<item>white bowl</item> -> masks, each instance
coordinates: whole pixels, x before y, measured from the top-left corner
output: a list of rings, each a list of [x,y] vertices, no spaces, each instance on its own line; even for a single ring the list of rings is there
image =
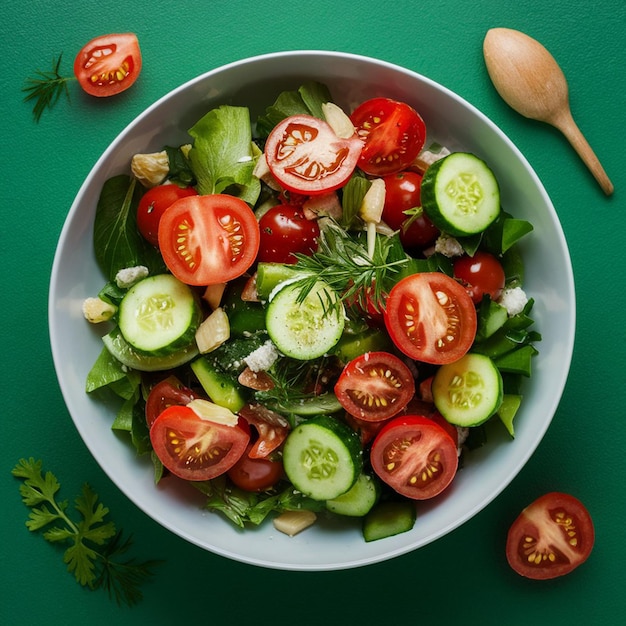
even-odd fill
[[[303,51],[270,54],[232,63],[191,80],[156,102],[124,129],[96,163],[78,193],[63,228],[53,265],[49,298],[49,324],[53,358],[64,399],[77,428],[93,456],[118,487],[149,516],[179,536],[207,550],[246,563],[285,570],[329,570],[362,566],[404,554],[442,537],[475,515],[496,497],[519,472],[539,444],[557,409],[569,370],[575,334],[575,300],[573,274],[566,242],[553,205],[533,170],[511,141],[486,117],[460,97],[422,75],[378,60],[336,52]],[[84,299],[97,293],[105,282],[94,260],[92,229],[98,195],[107,177],[128,172],[131,155],[188,142],[187,130],[210,108],[223,103],[249,106],[253,120],[283,89],[293,89],[308,79],[327,83],[337,103],[348,108],[372,96],[387,96],[410,103],[425,118],[430,140],[479,154],[493,167],[501,186],[503,207],[515,216],[530,220],[535,231],[522,242],[527,274],[524,288],[536,302],[532,313],[542,337],[532,377],[525,387],[522,409],[516,418],[516,438],[511,441],[503,429],[483,447],[471,453],[446,494],[435,502],[419,505],[418,518],[413,531],[365,544],[358,525],[324,521],[291,538],[276,531],[270,521],[255,529],[239,531],[218,514],[202,511],[203,499],[194,489],[169,480],[155,487],[149,459],[138,459],[130,444],[112,432],[113,409],[85,394],[85,379],[102,347],[97,328],[85,322],[80,308]]]

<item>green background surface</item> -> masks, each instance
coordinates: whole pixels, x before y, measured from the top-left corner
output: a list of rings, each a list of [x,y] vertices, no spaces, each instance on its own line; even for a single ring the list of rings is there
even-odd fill
[[[255,623],[356,623],[573,624],[614,624],[626,616],[626,586],[624,408],[626,291],[623,286],[625,226],[624,113],[626,109],[626,6],[623,0],[590,3],[584,0],[456,0],[379,2],[196,0],[181,2],[154,0],[79,2],[5,0],[2,11],[0,132],[2,155],[2,433],[0,473],[0,623],[7,624]],[[410,68],[452,89],[491,117],[514,141],[540,176],[557,210],[570,247],[577,292],[577,337],[569,381],[550,429],[528,464],[498,498],[466,524],[429,546],[386,563],[339,572],[301,573],[266,570],[234,562],[204,551],[169,533],[136,508],[104,474],[80,439],[59,392],[50,352],[47,321],[48,282],[57,239],[75,194],[100,154],[124,127],[147,106],[183,82],[222,64],[262,53],[297,49],[327,49],[369,55]],[[86,480],[98,491],[117,523],[135,535],[134,555],[165,560],[144,590],[144,602],[132,609],[118,607],[103,593],[82,589],[65,570],[60,549],[25,528],[27,512],[10,471],[20,457],[37,457],[61,479],[64,497],[72,499]],[[482,41],[489,27],[518,28],[542,42],[558,60],[568,78],[573,114],[616,186],[614,197],[606,198],[563,137],[549,126],[523,119],[506,106],[489,83],[482,56]],[[588,563],[566,578],[539,583],[520,578],[508,568],[503,551],[507,528],[524,505],[550,489],[570,492],[586,503],[595,521],[596,545]],[[70,84],[71,102],[63,100],[36,125],[20,91],[26,78],[37,68],[48,69],[54,55],[64,51],[63,69],[69,73],[74,55],[92,36],[115,31],[136,31],[143,49],[144,69],[136,86],[119,97],[101,101],[83,95],[75,83]]]

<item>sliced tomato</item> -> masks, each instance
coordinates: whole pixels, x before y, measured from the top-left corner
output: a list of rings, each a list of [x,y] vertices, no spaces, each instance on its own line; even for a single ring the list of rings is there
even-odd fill
[[[265,458],[280,447],[286,438],[290,430],[287,420],[279,414],[259,404],[247,404],[239,411],[239,415],[256,431],[256,437],[252,446],[248,454],[251,458]]]
[[[185,386],[174,375],[169,377],[155,384],[150,391],[146,400],[145,411],[147,425],[150,428],[159,415],[170,406],[184,406],[193,400],[201,397]]]
[[[244,274],[255,260],[259,247],[259,229],[254,213],[244,201],[236,197],[222,194],[185,197],[176,201],[163,213],[159,224],[158,239],[160,251],[167,266],[174,276],[186,284],[200,286],[226,282]]]
[[[453,362],[462,357],[470,348],[475,338],[477,323],[476,310],[470,297],[462,286],[452,278],[438,271],[413,274],[399,281],[391,290],[385,308],[385,325],[394,343],[403,353],[416,360],[433,364],[441,364]]]
[[[411,499],[422,500],[437,496],[447,488],[456,474],[458,463],[457,449],[454,441],[444,429],[432,420],[423,416],[403,415],[391,419],[379,432],[372,445],[370,457],[373,469],[380,478],[398,493]]]
[[[453,265],[454,276],[461,281],[475,304],[480,303],[484,295],[489,295],[492,300],[498,300],[505,286],[505,273],[501,264],[497,257],[489,253],[479,250],[473,256],[465,255],[458,258]]]
[[[227,473],[232,482],[238,487],[246,491],[257,492],[266,491],[275,485],[283,476],[283,463],[279,460],[272,460],[265,458],[252,457],[249,455],[250,445],[247,451],[242,456]]]
[[[186,480],[195,481],[209,480],[226,472],[235,464],[244,453],[249,442],[250,436],[249,429],[246,421],[242,419],[235,425],[231,426],[201,418],[195,411],[185,406],[170,406],[164,410],[154,422],[150,430],[150,439],[155,453],[166,468],[174,475]]]
[[[344,368],[334,388],[335,393],[340,403],[347,412],[362,420],[375,422],[388,419],[402,410],[415,394],[415,383],[410,370],[398,357],[387,352],[367,352],[349,362]]]
[[[140,73],[142,66],[142,57],[137,36],[131,32],[120,34],[110,34],[97,37],[88,42],[79,52],[75,58],[74,65],[74,73],[82,89],[88,94],[98,97],[108,97],[124,91],[134,84]]]
[[[420,115],[409,104],[382,97],[378,97],[366,101],[356,108],[350,117],[357,130],[357,134],[365,143],[357,165],[366,173],[375,176],[383,176],[404,170],[414,161],[424,145],[426,136],[426,127]]]
[[[153,187],[146,191],[140,200],[137,211],[137,226],[142,236],[150,243],[154,246],[158,248],[158,228],[160,221],[162,215],[167,208],[177,200],[184,197],[197,195],[197,191],[192,187],[180,187],[174,184],[166,184]]]
[[[555,578],[567,574],[584,562],[589,556],[593,547],[595,534],[591,517],[585,506],[573,496],[558,492],[552,492],[541,496],[524,509],[512,525],[508,533],[506,547],[506,556],[511,567],[521,576],[539,580]]]
[[[279,183],[287,190],[301,194],[315,195],[332,191],[344,185],[355,169],[362,147],[362,142],[356,135],[350,138],[339,138],[325,121],[306,115],[294,115],[286,118],[273,129],[266,141],[265,154],[270,171]]]

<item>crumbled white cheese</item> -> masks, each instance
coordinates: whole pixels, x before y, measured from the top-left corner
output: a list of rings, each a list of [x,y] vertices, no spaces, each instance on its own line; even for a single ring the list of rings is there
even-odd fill
[[[149,273],[148,267],[141,266],[136,266],[122,269],[118,271],[115,277],[115,281],[118,287],[122,289],[126,289],[129,288],[140,280],[147,277]]]
[[[462,448],[469,435],[469,428],[465,427],[461,427],[457,426],[457,453],[459,457],[462,452]]]
[[[506,309],[510,317],[521,313],[528,302],[528,297],[521,287],[516,287],[504,290],[498,302],[502,306]]]
[[[269,339],[261,346],[248,355],[244,360],[247,365],[253,372],[264,371],[268,370],[272,366],[279,356],[277,349]]]
[[[442,233],[437,239],[435,243],[435,252],[442,254],[447,257],[450,258],[463,255],[464,251],[460,243],[454,238],[449,235]]]
[[[117,307],[97,297],[89,297],[83,302],[82,311],[85,319],[91,323],[98,323],[110,320],[117,311]]]

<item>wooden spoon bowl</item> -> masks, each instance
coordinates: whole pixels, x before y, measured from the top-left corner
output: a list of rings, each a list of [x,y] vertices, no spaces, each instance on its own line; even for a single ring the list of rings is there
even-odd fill
[[[555,60],[544,46],[532,38],[518,31],[506,28],[493,28],[487,32],[483,45],[483,52],[488,73],[497,91],[507,104],[525,117],[548,123],[561,131],[570,142],[598,182],[605,194],[612,194],[614,187],[596,156],[574,121],[570,112],[568,86],[565,76]]]

